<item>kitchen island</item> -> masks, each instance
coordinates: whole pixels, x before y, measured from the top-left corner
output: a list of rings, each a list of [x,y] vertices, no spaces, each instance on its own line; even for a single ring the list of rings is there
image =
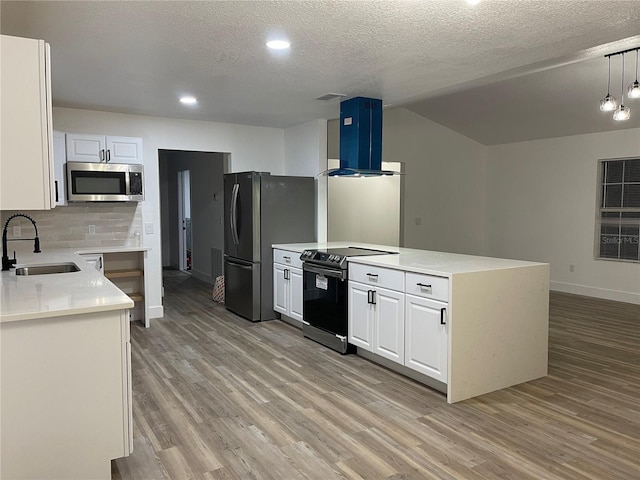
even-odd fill
[[[288,251],[295,255],[311,249],[358,247],[395,252],[389,255],[359,256],[348,258],[349,280],[349,343],[357,347],[357,353],[446,393],[448,403],[456,402],[545,376],[548,364],[549,264],[350,242],[324,243],[286,244],[272,245],[276,251]],[[386,310],[370,300],[378,297],[393,307]]]
[[[0,478],[63,478],[68,479],[111,478],[110,460],[129,455],[132,448],[131,388],[129,310],[135,303],[79,255],[68,250],[37,254],[19,254],[17,267],[28,265],[75,264],[80,271],[50,274],[19,276],[14,269],[0,273],[0,360],[1,455]]]

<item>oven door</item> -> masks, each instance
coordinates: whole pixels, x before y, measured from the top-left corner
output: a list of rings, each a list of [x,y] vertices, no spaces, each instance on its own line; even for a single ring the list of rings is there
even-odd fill
[[[347,298],[348,284],[345,271],[323,267],[303,262],[303,318],[305,322],[324,331],[346,337],[348,332],[348,323]]]

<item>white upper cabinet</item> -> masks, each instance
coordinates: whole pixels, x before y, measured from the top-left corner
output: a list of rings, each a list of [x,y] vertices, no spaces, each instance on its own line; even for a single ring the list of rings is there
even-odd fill
[[[0,136],[2,140],[0,144],[0,210],[45,210],[55,207],[54,169],[53,165],[52,114],[50,78],[50,60],[49,45],[39,40],[0,35]]]
[[[122,163],[135,164],[143,163],[142,144],[142,139],[135,137],[128,137],[67,133],[66,138],[67,161],[82,162]]]

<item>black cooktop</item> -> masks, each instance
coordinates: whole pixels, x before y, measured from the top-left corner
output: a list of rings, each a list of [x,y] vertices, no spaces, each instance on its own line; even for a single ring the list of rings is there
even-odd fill
[[[338,268],[345,270],[347,267],[347,258],[358,256],[381,255],[396,254],[399,252],[386,251],[357,247],[343,247],[341,248],[333,248],[313,250],[306,250],[301,254],[300,259],[307,262]]]
[[[399,252],[382,251],[380,250],[369,249],[358,247],[343,247],[341,248],[318,249],[318,251],[332,255],[338,255],[346,257],[359,256],[380,255],[391,254],[395,254]]]

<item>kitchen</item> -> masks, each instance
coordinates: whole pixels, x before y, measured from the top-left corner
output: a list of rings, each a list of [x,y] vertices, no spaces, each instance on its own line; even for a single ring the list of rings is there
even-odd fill
[[[440,125],[408,109],[385,109],[383,157],[401,156],[410,175],[406,175],[406,201],[404,216],[404,245],[424,249],[543,261],[551,263],[552,289],[633,302],[637,295],[637,265],[593,261],[592,244],[595,173],[583,160],[586,151],[591,159],[638,156],[637,128],[570,136],[554,139],[487,146]],[[158,202],[155,191],[158,175],[156,158],[159,149],[232,152],[233,171],[268,170],[274,173],[313,176],[326,169],[326,121],[310,120],[285,128],[207,122],[156,117],[56,106],[53,112],[54,128],[62,132],[95,133],[143,138],[147,198],[139,207],[141,212],[139,224],[143,231],[143,243],[148,249],[148,274],[151,284],[147,297],[154,319],[163,317]],[[512,180],[526,178],[544,178],[548,186],[544,191]],[[527,217],[520,214],[529,205],[540,205],[540,212],[548,212],[549,218]],[[587,238],[580,248],[576,249],[576,237]],[[145,223],[152,223],[152,234],[144,231]],[[55,44],[46,35],[36,35],[50,41],[55,53]],[[454,192],[456,201],[443,203]],[[3,34],[7,14],[3,6]],[[575,272],[569,272],[568,263],[577,267]],[[425,151],[430,152],[430,160],[425,159]],[[327,228],[321,222],[319,233]],[[566,209],[557,209],[556,205],[566,205]],[[558,158],[563,160],[558,171]]]

